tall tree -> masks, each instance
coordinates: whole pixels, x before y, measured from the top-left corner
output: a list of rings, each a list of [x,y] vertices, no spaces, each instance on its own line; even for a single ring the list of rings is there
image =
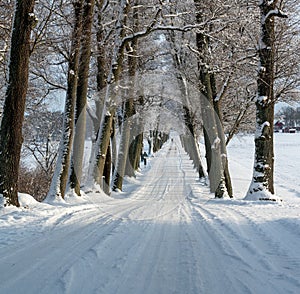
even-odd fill
[[[119,147],[118,157],[117,161],[116,168],[113,180],[113,185],[112,189],[115,190],[117,189],[122,190],[123,183],[123,179],[125,175],[126,169],[126,164],[128,167],[129,162],[128,153],[129,153],[132,124],[133,123],[132,118],[134,114],[134,107],[135,83],[137,67],[137,39],[132,41],[132,42],[128,49],[129,49],[128,64],[128,96],[124,103],[124,111],[121,130],[121,141]],[[138,10],[136,7],[133,11],[133,30],[136,30],[138,25]],[[138,1],[135,1],[135,4],[138,8]]]
[[[94,164],[93,175],[94,183],[102,185],[102,179],[108,147],[110,142],[111,133],[113,121],[115,110],[115,104],[116,93],[117,87],[112,87],[118,85],[122,69],[123,61],[124,57],[125,43],[123,42],[123,38],[125,34],[125,27],[127,16],[130,6],[128,1],[121,1],[119,5],[119,9],[118,16],[116,23],[115,41],[114,44],[113,54],[111,62],[110,71],[107,80],[107,84],[104,102],[104,106],[103,113],[101,120],[101,124],[99,132],[97,139],[95,150],[96,156]]]
[[[259,67],[257,83],[256,114],[255,154],[253,178],[247,194],[246,199],[263,200],[268,200],[273,198],[274,190],[274,150],[273,143],[274,121],[274,69],[275,47],[275,16],[280,17],[287,17],[281,10],[279,6],[284,1],[274,1],[262,0],[259,4],[261,19],[261,36],[259,46]]]
[[[66,96],[64,117],[63,126],[63,132],[57,163],[49,192],[47,198],[50,199],[55,199],[55,197],[60,197],[64,198],[66,191],[71,160],[71,155],[74,136],[74,118],[76,98],[78,79],[78,74],[80,50],[82,31],[82,17],[83,0],[74,1],[74,24],[72,38],[71,50],[69,58],[68,79],[68,84]]]
[[[71,166],[70,183],[70,188],[74,189],[76,194],[80,196],[80,185],[82,173],[83,158],[84,152],[86,128],[86,112],[87,98],[88,84],[89,70],[91,51],[91,42],[92,28],[95,0],[86,0],[83,9],[83,21],[82,34],[81,49],[78,73],[78,78],[76,102],[75,125],[75,133],[73,145],[73,149]]]
[[[230,77],[227,78],[224,84],[219,93],[217,93],[215,75],[211,73],[211,81],[210,81],[212,89],[213,95],[213,103],[215,115],[215,118],[217,126],[218,136],[220,140],[220,146],[222,163],[224,174],[225,182],[227,190],[229,197],[233,198],[233,191],[229,169],[228,162],[228,157],[227,152],[225,135],[224,131],[223,118],[221,107],[221,102],[222,98],[225,94],[229,81]]]
[[[217,119],[219,119],[214,110],[214,85],[213,81],[214,79],[213,75],[214,75],[208,60],[210,49],[210,41],[208,35],[202,32],[196,32],[196,43],[199,54],[199,74],[201,98],[201,108],[203,123],[203,128],[205,143],[207,165],[211,192],[215,193],[215,197],[220,198],[228,196],[225,180],[224,169],[222,159],[221,140],[219,136],[219,132]],[[203,1],[194,0],[196,11],[196,21],[199,23],[203,21],[202,10]]]
[[[30,58],[30,39],[31,31],[36,23],[36,18],[33,12],[35,1],[31,0],[24,1],[18,0],[16,4],[11,42],[9,73],[9,80],[6,93],[4,108],[0,132],[0,193],[3,195],[6,205],[12,205],[19,206],[18,197],[17,193],[18,189],[17,183],[18,179],[20,156],[22,141],[22,128],[24,117],[26,94],[28,86],[29,56]]]

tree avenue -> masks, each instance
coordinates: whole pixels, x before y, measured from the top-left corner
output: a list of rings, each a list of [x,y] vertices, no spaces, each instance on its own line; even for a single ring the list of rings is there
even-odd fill
[[[79,196],[84,192],[103,192],[109,194],[123,190],[124,177],[135,177],[140,165],[147,164],[147,158],[157,152],[170,137],[170,132],[177,131],[183,146],[199,175],[200,182],[209,184],[211,193],[217,198],[234,197],[228,165],[227,144],[237,132],[255,132],[255,154],[253,178],[245,199],[254,200],[276,200],[274,185],[274,152],[273,144],[274,104],[282,99],[299,99],[299,20],[297,16],[299,5],[296,0],[274,1],[234,1],[230,0],[180,1],[138,0],[102,1],[87,0],[47,1],[16,1],[15,11],[11,6],[0,6],[4,16],[0,23],[0,92],[3,97],[0,134],[0,191],[2,204],[19,206],[18,193],[32,191],[25,184],[23,170],[28,177],[38,174],[24,165],[29,152],[31,158],[45,175],[43,195],[39,195],[38,200],[61,201],[69,193]],[[63,122],[61,129],[51,133],[39,130],[46,125],[60,125],[54,121],[61,118]],[[199,146],[200,138],[204,139],[205,159],[203,163]],[[63,115],[47,115],[61,111],[64,103]],[[25,116],[24,139],[22,133],[24,115]],[[23,171],[19,176],[20,163]]]

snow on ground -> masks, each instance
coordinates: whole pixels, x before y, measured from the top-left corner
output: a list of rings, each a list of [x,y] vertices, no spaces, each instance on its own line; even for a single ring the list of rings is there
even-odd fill
[[[300,183],[299,179],[300,165],[300,133],[293,134],[285,133],[274,133],[275,149],[275,193],[284,200],[295,200],[295,196],[300,202]],[[252,136],[249,135],[245,136],[236,136],[229,144],[228,152],[231,172],[233,177],[233,181],[235,185],[235,198],[242,198],[245,196],[251,180],[253,167],[254,147],[254,140]]]
[[[300,244],[299,239],[300,219],[299,182],[295,179],[299,173],[299,156],[300,134],[276,134],[276,189],[283,202],[279,203],[251,202],[242,200],[250,183],[253,161],[253,137],[238,137],[229,145],[229,155],[235,193],[235,200],[215,200],[206,187],[199,182],[189,159],[180,146],[178,137],[174,137],[174,142],[168,142],[140,173],[136,179],[127,180],[125,192],[108,196],[101,194],[88,194],[80,198],[68,197],[65,202],[54,205],[36,202],[28,195],[19,195],[23,209],[11,208],[0,209],[0,293],[137,293],[198,293],[300,293]]]

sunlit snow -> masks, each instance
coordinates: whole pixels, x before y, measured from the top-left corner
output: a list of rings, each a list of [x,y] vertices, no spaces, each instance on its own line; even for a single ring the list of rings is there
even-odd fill
[[[127,179],[124,192],[108,196],[101,194],[89,194],[82,197],[68,196],[65,201],[54,205],[36,202],[28,195],[20,194],[21,209],[11,207],[0,209],[0,293],[127,293],[196,293],[298,293],[300,288],[300,185],[298,180],[300,161],[300,134],[279,134],[275,135],[276,190],[283,202],[247,201],[243,200],[251,181],[254,151],[253,136],[238,136],[230,143],[228,153],[235,195],[235,199],[215,200],[207,187],[200,183],[189,159],[180,145],[179,138],[174,135],[173,142],[169,140],[154,158],[148,158],[148,165],[142,168],[136,179]]]

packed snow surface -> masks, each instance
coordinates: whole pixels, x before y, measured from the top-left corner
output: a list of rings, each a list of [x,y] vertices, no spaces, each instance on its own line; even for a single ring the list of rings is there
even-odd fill
[[[215,200],[206,186],[200,183],[189,159],[181,147],[178,137],[164,145],[163,149],[152,158],[136,179],[127,180],[124,192],[113,194],[109,197],[100,193],[85,195],[81,198],[70,196],[63,202],[53,205],[35,202],[30,195],[20,194],[21,209],[9,207],[0,210],[0,293],[104,293],[140,294],[191,293],[264,293],[300,293],[300,215],[299,158],[300,134],[276,134],[276,189],[283,202],[243,201],[251,180],[253,161],[253,137],[248,136],[236,138],[229,146],[229,157],[235,192],[235,200]]]

